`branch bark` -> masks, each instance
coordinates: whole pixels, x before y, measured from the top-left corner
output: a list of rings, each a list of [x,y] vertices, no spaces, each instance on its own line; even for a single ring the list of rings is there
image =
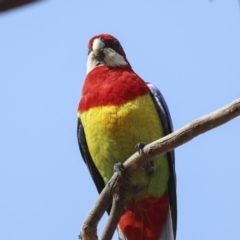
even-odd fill
[[[238,99],[233,102],[223,107],[188,124],[176,131],[168,135],[145,146],[141,155],[137,152],[124,162],[122,174],[124,174],[125,181],[121,180],[124,179],[116,171],[100,195],[94,207],[85,221],[79,236],[82,240],[97,240],[97,225],[106,210],[113,200],[113,207],[106,227],[100,240],[108,240],[112,239],[113,233],[116,228],[124,208],[125,194],[130,180],[137,170],[149,161],[156,157],[169,151],[191,140],[195,137],[227,122],[240,115],[240,99]]]

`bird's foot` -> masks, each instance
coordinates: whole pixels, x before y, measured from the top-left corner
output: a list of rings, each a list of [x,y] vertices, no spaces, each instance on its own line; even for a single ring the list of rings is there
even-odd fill
[[[114,166],[114,172],[118,174],[124,182],[124,183],[128,185],[130,182],[129,176],[126,174],[125,168],[123,164],[124,163],[119,162],[118,164],[117,162]]]
[[[142,169],[145,170],[148,175],[151,175],[154,171],[154,160],[152,160],[148,162],[144,165],[143,165]]]
[[[140,143],[136,144],[135,148],[138,152],[139,154],[142,153],[143,153],[143,148],[145,147],[146,143],[142,142],[138,142]]]
[[[123,164],[124,163],[118,162],[120,163],[116,163],[114,166],[114,172],[118,173],[118,175],[120,175],[123,179],[124,177],[123,178],[125,168]]]

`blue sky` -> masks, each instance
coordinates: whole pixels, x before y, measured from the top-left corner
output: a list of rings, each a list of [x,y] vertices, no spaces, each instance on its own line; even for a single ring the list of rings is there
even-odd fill
[[[101,33],[110,33],[119,39],[135,71],[144,79],[158,86],[165,97],[170,109],[175,129],[179,128],[191,121],[223,106],[238,98],[240,94],[240,10],[237,0],[227,1],[194,1],[190,0],[178,1],[120,1],[75,1],[49,0],[0,15],[0,111],[1,115],[0,134],[0,214],[1,240],[54,240],[77,239],[80,227],[97,197],[97,192],[79,153],[76,136],[76,112],[86,71],[87,43],[92,36]],[[185,240],[240,239],[239,223],[240,207],[239,175],[240,163],[239,143],[240,139],[240,118],[236,119],[207,133],[176,149],[176,165],[178,181],[178,225],[177,240]],[[104,225],[105,218],[98,229],[100,234]]]

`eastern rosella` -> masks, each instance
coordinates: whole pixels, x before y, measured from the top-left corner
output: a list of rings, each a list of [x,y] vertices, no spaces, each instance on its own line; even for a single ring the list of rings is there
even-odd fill
[[[101,34],[92,38],[89,42],[88,47],[87,72],[78,109],[78,123],[77,132],[79,145],[82,156],[88,168],[99,193],[100,193],[113,174],[113,165],[124,161],[135,152],[135,145],[141,142],[149,143],[173,131],[171,119],[168,108],[162,95],[156,87],[149,83],[144,82],[133,70],[127,59],[123,49],[118,40],[109,34]],[[140,169],[131,180],[124,212],[118,225],[119,238],[123,240],[174,240],[176,236],[177,214],[174,150],[154,159]]]

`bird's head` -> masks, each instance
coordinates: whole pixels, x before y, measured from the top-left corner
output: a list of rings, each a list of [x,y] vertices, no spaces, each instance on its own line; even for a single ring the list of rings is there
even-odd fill
[[[112,36],[108,34],[100,34],[90,39],[88,46],[88,52],[87,69],[87,73],[99,66],[106,65],[104,66],[113,67],[118,67],[127,66],[131,67],[126,58],[126,57],[125,53],[120,43],[117,39]]]

